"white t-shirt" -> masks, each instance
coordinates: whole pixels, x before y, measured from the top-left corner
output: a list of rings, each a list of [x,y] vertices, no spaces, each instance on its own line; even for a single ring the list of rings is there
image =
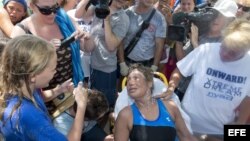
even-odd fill
[[[187,56],[177,63],[177,66],[183,76],[189,76],[193,75],[190,83],[184,96],[182,103],[183,108],[186,113],[190,116],[191,120],[191,126],[193,131],[198,133],[205,134],[223,134],[223,126],[234,121],[236,115],[235,110],[239,105],[245,97],[250,95],[250,89],[249,85],[250,81],[250,67],[248,67],[250,60],[250,56],[248,53],[242,58],[236,61],[230,62],[222,62],[219,55],[220,47],[220,43],[208,43],[202,45],[187,55]]]

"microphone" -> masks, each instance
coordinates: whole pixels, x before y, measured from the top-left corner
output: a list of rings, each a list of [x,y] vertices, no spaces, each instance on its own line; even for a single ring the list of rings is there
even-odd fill
[[[73,36],[75,36],[73,33],[72,35],[68,37],[64,40],[61,42],[61,47],[66,47],[70,45],[71,43],[75,41],[75,37]]]

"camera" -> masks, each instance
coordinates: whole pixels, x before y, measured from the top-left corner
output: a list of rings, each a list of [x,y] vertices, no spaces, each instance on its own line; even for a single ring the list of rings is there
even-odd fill
[[[173,15],[173,25],[169,25],[168,28],[168,39],[183,42],[186,38],[188,33],[190,33],[191,29],[191,23],[195,24],[198,27],[199,31],[199,35],[201,35],[205,33],[209,30],[209,26],[210,22],[214,20],[217,17],[218,13],[216,10],[212,9],[208,3],[207,3],[200,5],[196,6],[193,12],[188,13],[180,12]]]
[[[103,19],[104,19],[109,15],[110,11],[109,6],[111,5],[112,1],[113,0],[89,0],[89,1],[85,8],[87,10],[88,8],[91,4],[95,6],[95,13],[98,18]]]

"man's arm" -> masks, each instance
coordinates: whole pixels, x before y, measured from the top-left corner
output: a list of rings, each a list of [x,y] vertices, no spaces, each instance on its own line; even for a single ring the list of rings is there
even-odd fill
[[[108,51],[112,51],[111,52],[116,50],[120,43],[121,43],[122,39],[118,37],[113,33],[112,28],[110,22],[110,17],[111,19],[110,15],[108,16],[104,19],[104,25],[105,35],[105,39],[107,46],[106,50],[107,49]]]
[[[157,70],[159,63],[160,62],[163,50],[163,47],[165,42],[165,38],[161,38],[157,37],[155,40],[156,44],[156,48],[154,56],[154,61],[152,67],[151,65],[151,69],[153,66],[157,67],[155,70],[153,69],[155,72]]]
[[[172,95],[176,87],[178,86],[181,79],[183,77],[181,73],[177,67],[175,69],[171,74],[171,76],[169,82],[167,91],[160,95],[155,96],[155,98],[160,98],[169,99]]]
[[[86,14],[87,10],[95,10],[93,8],[89,8],[93,5],[89,5],[91,6],[86,10],[85,8],[89,2],[91,0],[81,0],[80,3],[79,2],[76,8],[75,17],[77,18],[81,18],[85,15],[83,14]]]
[[[248,96],[246,96],[243,100],[239,106],[239,114],[235,122],[237,123],[235,124],[246,124],[247,121],[250,115],[249,104],[250,106],[250,97]]]

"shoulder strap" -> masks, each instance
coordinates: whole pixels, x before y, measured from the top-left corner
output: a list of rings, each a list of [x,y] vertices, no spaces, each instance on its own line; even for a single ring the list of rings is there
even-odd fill
[[[18,23],[15,25],[21,28],[25,31],[26,34],[32,34],[28,28],[21,23]]]
[[[132,39],[128,45],[124,52],[125,56],[128,56],[135,46],[140,38],[142,33],[150,24],[151,23],[149,23],[154,14],[156,10],[154,7],[151,13],[147,19],[143,21],[143,22],[140,28],[137,32],[134,38],[132,38]]]
[[[149,16],[144,22],[149,22],[153,16],[156,10],[154,7],[150,15]]]

